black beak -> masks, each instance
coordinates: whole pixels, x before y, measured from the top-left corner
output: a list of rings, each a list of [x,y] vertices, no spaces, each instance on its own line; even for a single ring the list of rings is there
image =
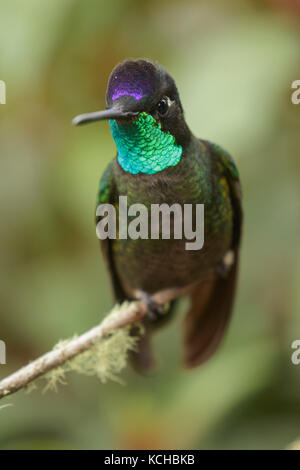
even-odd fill
[[[111,108],[109,109],[95,112],[91,113],[82,114],[77,116],[73,119],[72,124],[75,126],[86,124],[90,122],[105,120],[114,119],[121,120],[130,118],[138,115],[138,112],[130,112],[132,111],[124,112],[119,109],[115,108]]]

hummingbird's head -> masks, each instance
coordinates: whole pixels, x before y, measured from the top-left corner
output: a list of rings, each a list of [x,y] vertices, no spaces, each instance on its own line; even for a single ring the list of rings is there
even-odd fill
[[[108,84],[106,96],[106,110],[80,115],[73,120],[74,126],[101,120],[110,120],[112,133],[118,148],[118,158],[122,152],[128,152],[124,146],[129,140],[135,148],[139,149],[139,153],[145,152],[145,134],[148,141],[153,135],[151,151],[149,149],[147,155],[153,154],[153,150],[157,153],[168,149],[160,147],[167,139],[166,135],[172,138],[172,145],[182,149],[189,141],[191,134],[185,122],[183,111],[176,85],[173,79],[162,66],[143,59],[127,60],[116,66],[111,73]]]

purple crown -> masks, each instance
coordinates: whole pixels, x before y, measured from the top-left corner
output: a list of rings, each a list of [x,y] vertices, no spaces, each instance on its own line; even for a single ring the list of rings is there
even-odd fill
[[[139,60],[135,61],[126,61],[116,67],[111,74],[109,81],[107,93],[107,101],[111,102],[119,98],[124,95],[132,96],[136,100],[140,100],[145,97],[150,97],[155,89],[156,81],[156,70],[153,64],[144,60]]]

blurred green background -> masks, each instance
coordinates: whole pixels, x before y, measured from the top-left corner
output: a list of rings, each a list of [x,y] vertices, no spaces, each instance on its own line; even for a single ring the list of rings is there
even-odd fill
[[[21,392],[0,402],[14,405],[0,410],[0,445],[1,449],[180,448],[199,449],[284,448],[300,436],[300,367],[291,364],[291,341],[300,338],[300,252],[299,248],[300,210],[299,183],[300,107],[291,104],[291,82],[300,78],[300,5],[296,1],[213,1],[53,0],[0,0],[0,78],[7,84],[7,105],[0,105],[0,241],[0,338],[7,344],[7,365],[0,365],[0,379],[47,350],[59,340],[84,331],[97,323],[113,304],[109,282],[100,253],[94,227],[95,198],[100,176],[115,152],[108,125],[101,123],[78,129],[71,127],[71,120],[77,113],[104,108],[107,78],[115,64],[129,57],[148,57],[161,62],[176,79],[189,125],[195,134],[220,144],[230,151],[239,166],[244,192],[245,223],[239,289],[233,317],[226,339],[216,355],[203,367],[187,373],[181,369],[181,345],[180,326],[186,301],[182,301],[177,318],[169,327],[158,333],[154,342],[161,367],[153,377],[141,377],[128,368],[122,375],[126,386],[111,382],[103,386],[96,378],[70,374],[67,386],[61,386],[58,392],[41,393],[41,388],[29,394]]]

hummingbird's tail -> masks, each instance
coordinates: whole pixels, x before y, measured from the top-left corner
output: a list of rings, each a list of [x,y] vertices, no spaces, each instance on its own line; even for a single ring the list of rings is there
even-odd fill
[[[136,351],[130,351],[129,358],[132,365],[137,372],[145,374],[150,373],[156,366],[156,360],[153,354],[151,341],[153,332],[163,326],[171,320],[175,311],[176,299],[169,303],[169,309],[155,320],[151,319],[146,316],[142,321],[142,332],[140,327],[133,327],[131,331],[131,336],[138,336],[139,338]]]
[[[131,331],[131,335],[139,338],[137,345],[137,349],[129,352],[129,359],[133,367],[137,372],[145,374],[151,372],[155,368],[156,362],[153,354],[151,342],[151,335],[149,327],[142,322],[142,327],[143,331],[141,332],[139,327],[133,327]]]
[[[214,279],[197,284],[190,295],[191,301],[191,307],[185,320],[184,331],[184,365],[188,368],[193,368],[203,363],[211,357],[217,349],[224,335],[232,309],[236,285],[238,266],[238,253],[236,252],[236,257],[235,261],[226,277],[221,276],[216,274]]]

